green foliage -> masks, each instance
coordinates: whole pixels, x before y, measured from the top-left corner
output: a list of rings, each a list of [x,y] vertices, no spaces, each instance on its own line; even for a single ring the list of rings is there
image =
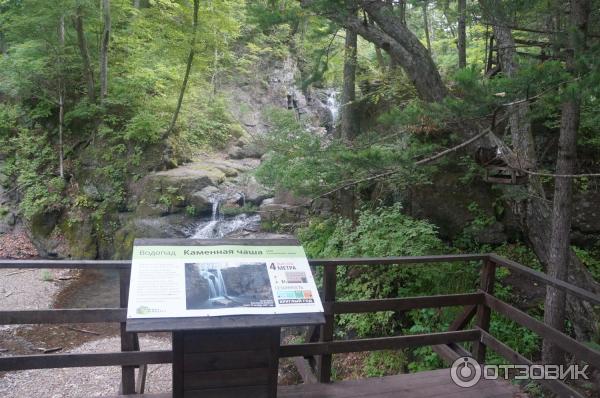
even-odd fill
[[[328,141],[304,128],[295,117],[293,112],[279,109],[270,109],[267,114],[272,130],[268,137],[265,137],[263,144],[270,152],[266,160],[262,162],[256,173],[258,180],[264,184],[275,188],[288,190],[301,195],[320,195],[337,187],[341,181],[359,181],[369,178],[374,172],[391,168],[395,171],[388,181],[396,190],[400,190],[412,182],[425,182],[432,169],[426,167],[414,168],[412,159],[431,149],[429,145],[408,145],[412,138],[406,135],[404,142],[387,144],[379,142],[372,142],[372,138],[365,136],[357,140],[354,146],[350,148],[339,140]]]
[[[187,205],[185,209],[187,215],[191,217],[195,217],[196,216],[198,212],[195,206],[191,205]]]
[[[0,9],[0,41],[6,56],[0,55],[0,97],[0,142],[8,158],[5,173],[17,183],[22,199],[20,211],[27,220],[37,214],[60,211],[71,206],[91,212],[99,228],[111,212],[124,207],[127,182],[152,169],[161,168],[163,157],[151,155],[158,152],[174,153],[174,157],[192,153],[196,147],[224,147],[231,136],[239,136],[241,128],[228,113],[226,100],[218,92],[220,79],[227,77],[237,60],[232,51],[245,20],[245,2],[237,0],[215,0],[200,3],[202,17],[189,87],[179,120],[171,136],[165,135],[173,113],[189,48],[192,10],[191,3],[166,0],[153,1],[147,6],[136,10],[129,1],[113,1],[111,5],[112,27],[109,54],[108,95],[103,102],[99,102],[99,60],[95,45],[102,23],[98,2],[87,0],[70,1],[50,0],[41,7],[33,0],[2,2]],[[82,15],[83,33],[88,45],[92,71],[96,81],[95,100],[88,98],[85,76],[74,19],[77,14]],[[55,180],[58,174],[58,104],[61,87],[65,94],[63,144],[65,171],[70,187],[57,187]],[[77,190],[86,181],[97,182],[101,197],[100,204]],[[58,33],[61,17],[65,22],[65,42],[61,44]]]
[[[490,323],[490,334],[509,346],[516,351],[528,358],[534,360],[540,349],[541,345],[541,339],[537,334],[530,330],[521,326],[514,322],[494,312],[492,315]],[[489,349],[486,358],[486,363],[491,363],[495,364],[506,363],[505,359]]]
[[[572,247],[580,261],[581,261],[591,274],[596,281],[600,281],[600,243],[598,243],[592,248],[587,250],[577,247]]]
[[[402,351],[395,351],[386,350],[382,351],[378,351],[370,352],[364,364],[363,371],[367,377],[378,377],[396,374],[400,373],[403,366],[406,362],[406,357]]]
[[[188,112],[182,116],[181,123],[186,126],[181,135],[181,139],[196,147],[223,149],[232,137],[239,136],[243,130],[233,118],[229,112],[227,99],[223,97],[211,98],[204,97],[201,92],[190,94],[186,109]]]
[[[452,252],[438,237],[435,226],[424,221],[419,221],[405,215],[398,204],[391,207],[360,211],[356,223],[344,219],[334,220],[313,219],[307,227],[298,231],[298,236],[310,257],[349,257],[414,256]],[[338,267],[338,287],[337,296],[339,300],[354,300],[439,294],[464,291],[472,287],[476,278],[476,268],[457,264],[428,264],[427,266],[379,267]],[[375,336],[398,333],[416,333],[439,330],[449,323],[454,313],[450,311],[436,311],[425,310],[408,312],[405,318],[399,318],[391,312],[384,312],[339,316],[338,333],[344,334],[350,332],[363,336]],[[433,366],[431,351],[416,351],[417,356],[414,366],[428,368]]]

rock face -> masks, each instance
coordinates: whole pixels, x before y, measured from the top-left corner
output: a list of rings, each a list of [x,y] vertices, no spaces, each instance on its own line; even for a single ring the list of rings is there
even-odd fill
[[[240,296],[244,295],[248,297],[257,298],[272,299],[272,292],[270,288],[270,284],[269,277],[264,264],[244,264],[237,267],[227,268],[222,269],[223,277],[228,295],[235,296]]]
[[[169,170],[150,173],[129,186],[126,206],[117,213],[106,214],[106,219],[99,222],[90,220],[90,213],[83,217],[81,223],[64,224],[68,214],[42,214],[30,227],[44,253],[60,256],[70,254],[59,251],[59,242],[50,236],[57,226],[71,245],[70,255],[79,258],[130,258],[133,241],[136,237],[161,238],[190,236],[191,225],[200,217],[210,217],[216,197],[232,215],[243,206],[262,206],[269,210],[265,218],[277,222],[296,221],[306,215],[308,208],[295,206],[281,197],[275,202],[264,202],[274,195],[247,172],[256,168],[265,152],[261,139],[271,130],[268,120],[268,107],[287,109],[289,100],[293,109],[304,124],[320,135],[333,129],[333,118],[326,105],[329,95],[323,90],[301,91],[296,86],[300,73],[294,60],[290,57],[280,61],[264,61],[259,74],[247,78],[246,82],[235,81],[235,85],[221,87],[230,98],[229,111],[244,129],[229,143],[224,153],[189,154],[190,163],[178,167],[174,162]],[[93,181],[85,170],[92,170],[97,166],[91,161],[82,165],[82,172],[78,176],[82,191],[91,201],[99,203],[112,194],[110,181]],[[148,153],[145,166],[151,166],[154,158],[162,157],[163,161],[168,158],[158,146]],[[14,219],[14,214],[6,214],[6,224],[2,221],[3,214],[0,206],[0,234]],[[106,236],[99,236],[98,231],[109,231]],[[320,205],[327,209],[332,206],[325,203]],[[95,159],[94,155],[82,158]],[[0,189],[0,205],[2,194]]]
[[[11,188],[9,178],[2,172],[4,168],[4,159],[0,156],[0,234],[6,233],[14,229],[18,221],[16,204],[15,203],[15,190]]]
[[[260,207],[262,223],[266,225],[271,224],[280,224],[294,223],[306,218],[309,213],[309,206],[307,198],[299,198],[287,193],[279,193],[276,197],[264,200]]]
[[[404,199],[404,206],[409,215],[416,218],[428,220],[438,226],[440,235],[443,239],[452,241],[475,220],[476,214],[468,208],[473,206],[486,218],[495,219],[497,215],[492,205],[497,195],[492,190],[492,185],[482,182],[464,184],[458,179],[463,175],[459,172],[455,173],[446,172],[433,177],[432,184],[416,186],[412,187],[409,193]],[[502,223],[495,223],[476,233],[480,243],[499,243],[507,239],[505,230],[507,225],[510,227],[511,222],[507,214],[503,216]]]
[[[122,227],[116,231],[113,241],[115,258],[129,258],[134,238],[179,238],[189,236],[192,232],[196,217],[207,217],[212,214],[214,205],[217,200],[227,207],[238,208],[243,205],[244,200],[257,205],[271,194],[247,173],[259,164],[259,159],[247,158],[237,160],[225,159],[222,154],[208,154],[191,163],[174,169],[149,174],[132,186],[128,207],[130,212],[121,213],[119,223]]]
[[[236,100],[231,102],[230,110],[247,132],[231,144],[226,151],[231,159],[250,158],[259,158],[266,152],[261,142],[262,137],[269,133],[271,126],[268,120],[269,116],[269,107],[283,109],[289,109],[295,111],[302,122],[316,133],[322,134],[333,131],[333,115],[326,104],[330,95],[330,90],[320,89],[308,89],[304,91],[299,89],[296,82],[300,80],[300,73],[296,61],[289,56],[280,62],[265,62],[261,65],[262,69],[260,74],[264,81],[254,80],[234,86],[224,87],[223,90],[229,93],[229,97]]]

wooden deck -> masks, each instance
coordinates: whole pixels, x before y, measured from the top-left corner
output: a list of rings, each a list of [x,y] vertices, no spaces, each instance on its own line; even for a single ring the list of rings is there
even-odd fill
[[[475,386],[468,388],[459,387],[452,382],[449,369],[442,369],[438,370],[392,376],[336,382],[327,384],[307,384],[292,386],[280,386],[278,392],[278,398],[351,398],[355,397],[390,398],[423,398],[427,397],[462,398],[476,397],[481,398],[500,398],[527,397],[517,387],[505,381],[482,380]]]
[[[278,398],[381,398],[505,398],[527,398],[526,394],[522,393],[519,388],[506,381],[481,380],[477,385],[469,388],[464,388],[457,386],[451,381],[449,368],[440,370],[419,372],[410,374],[327,383],[303,384],[288,386],[278,386]],[[204,390],[198,395],[189,394],[189,398],[201,397],[206,398],[241,398],[233,387],[228,395],[221,390],[212,395]],[[131,397],[148,398],[171,398],[171,394],[144,394],[140,395],[130,395]],[[251,398],[264,398],[259,394]]]

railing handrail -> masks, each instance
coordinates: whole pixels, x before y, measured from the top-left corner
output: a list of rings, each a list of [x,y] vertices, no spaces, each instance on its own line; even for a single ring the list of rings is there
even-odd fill
[[[488,254],[471,254],[369,258],[310,259],[310,266],[323,266],[323,302],[325,310],[326,324],[321,327],[320,341],[281,346],[280,357],[318,355],[319,381],[329,381],[331,370],[331,354],[340,353],[432,345],[448,348],[458,342],[473,341],[475,358],[485,357],[486,346],[493,349],[501,355],[524,363],[528,361],[488,333],[490,312],[494,310],[540,335],[553,341],[570,353],[596,367],[600,367],[600,353],[554,329],[493,296],[494,275],[497,266],[504,267],[560,289],[595,304],[600,304],[600,295],[588,291],[492,253]],[[125,332],[126,310],[131,260],[0,260],[0,268],[111,269],[119,270],[120,282],[120,308],[65,309],[0,311],[0,324],[42,324],[115,322],[121,324],[122,352],[102,353],[34,355],[6,357],[0,358],[0,371],[64,367],[105,366],[123,366],[122,381],[124,390],[135,392],[133,366],[155,363],[169,363],[172,357],[171,351],[134,351],[139,349],[136,335]],[[352,301],[336,301],[336,266],[372,266],[456,262],[482,261],[483,265],[479,291],[471,293]],[[386,311],[404,311],[412,309],[447,307],[466,306],[464,311],[451,326],[448,332],[337,341],[333,339],[334,318],[335,314]],[[582,396],[560,380],[544,383],[556,392],[566,391],[572,396]],[[476,315],[477,321],[473,329],[460,330]]]
[[[490,260],[499,266],[503,266],[519,273],[527,275],[543,283],[548,284],[595,304],[600,304],[600,295],[583,289],[568,282],[556,279],[543,273],[493,253],[485,254],[464,254],[420,256],[399,256],[364,258],[309,259],[309,265],[314,266],[344,266],[367,265],[377,266],[390,265],[412,265],[432,263]],[[46,268],[61,269],[109,269],[126,270],[131,268],[131,260],[20,260],[0,259],[0,269],[12,268],[17,269],[27,268],[32,269],[42,269]]]

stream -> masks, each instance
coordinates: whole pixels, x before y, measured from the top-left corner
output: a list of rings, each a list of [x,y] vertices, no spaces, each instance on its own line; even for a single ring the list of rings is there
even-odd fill
[[[225,237],[246,231],[255,232],[260,229],[260,215],[243,213],[233,216],[225,216],[222,211],[222,203],[223,199],[218,196],[211,198],[212,204],[212,212],[211,219],[202,221],[199,223],[193,233],[189,237],[193,239],[216,239]]]
[[[70,284],[58,294],[54,304],[55,308],[106,308],[119,306],[119,276],[117,270],[92,270],[82,272],[77,280]],[[260,227],[260,215],[243,213],[232,216],[223,215],[222,209],[223,197],[215,195],[212,199],[212,212],[211,217],[199,221],[190,231],[188,238],[195,239],[216,239],[233,236],[237,237],[246,233],[259,233]]]

